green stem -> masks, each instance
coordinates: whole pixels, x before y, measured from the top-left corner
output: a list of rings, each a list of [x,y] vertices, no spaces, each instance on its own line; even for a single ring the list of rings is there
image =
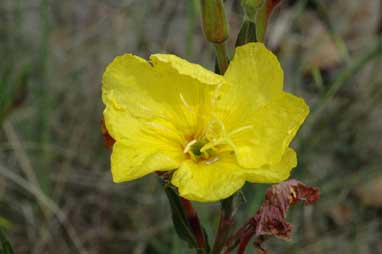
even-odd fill
[[[256,37],[259,42],[264,42],[267,25],[268,18],[267,15],[267,2],[265,2],[262,8],[261,8],[257,11],[256,20],[255,18],[256,28]]]
[[[234,225],[233,212],[233,204],[234,196],[232,196],[222,201],[221,205],[222,204],[220,217],[218,229],[215,240],[212,252],[212,254],[220,254],[223,249],[224,246],[231,234],[232,229]]]
[[[194,32],[195,22],[194,23],[195,10],[194,1],[190,0],[188,1],[187,2],[186,8],[187,12],[187,21],[186,40],[186,55],[188,59],[191,59],[192,57],[192,50],[193,52],[192,45]]]
[[[219,74],[223,75],[227,69],[228,67],[228,62],[226,50],[226,46],[224,42],[222,43],[214,43],[215,50],[216,54],[217,61],[219,69]]]

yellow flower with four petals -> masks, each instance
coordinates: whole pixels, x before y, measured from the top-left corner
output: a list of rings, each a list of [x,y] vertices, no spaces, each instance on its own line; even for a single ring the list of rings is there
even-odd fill
[[[310,110],[304,100],[283,91],[283,72],[275,55],[259,43],[250,43],[235,49],[235,54],[224,76],[216,74],[197,65],[170,54],[153,54],[148,61],[128,53],[118,57],[107,67],[103,77],[102,96],[105,105],[104,116],[106,128],[115,141],[111,157],[112,178],[116,182],[130,181],[156,171],[172,171],[171,183],[178,188],[180,196],[192,200],[204,202],[221,200],[228,197],[240,189],[246,181],[257,183],[274,183],[283,181],[289,177],[291,169],[296,166],[296,154],[289,144]]]

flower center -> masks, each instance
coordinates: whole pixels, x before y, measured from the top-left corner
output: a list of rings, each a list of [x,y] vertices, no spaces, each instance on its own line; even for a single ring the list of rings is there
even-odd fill
[[[191,159],[197,162],[201,161],[205,161],[207,163],[211,163],[217,160],[217,153],[214,148],[205,149],[201,149],[206,146],[205,145],[209,143],[207,139],[197,139],[199,140],[193,139],[195,140],[192,140],[185,146],[184,153],[190,156]]]

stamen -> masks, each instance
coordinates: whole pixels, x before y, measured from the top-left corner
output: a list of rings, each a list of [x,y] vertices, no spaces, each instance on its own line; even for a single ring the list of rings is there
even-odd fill
[[[191,107],[186,100],[182,94],[181,92],[179,95],[179,96],[182,102],[188,110],[191,110]]]
[[[147,125],[149,125],[157,129],[164,131],[170,131],[171,133],[171,129],[168,128],[160,124],[152,122],[148,122]]]
[[[114,94],[114,90],[111,90],[109,94],[108,93],[107,97],[111,102],[113,106],[116,110],[122,111],[124,109],[120,104],[116,98]]]
[[[232,136],[237,134],[246,130],[254,128],[253,127],[253,125],[249,125],[241,127],[237,129],[236,129],[229,133],[229,136]]]
[[[210,142],[203,146],[200,150],[202,153],[220,144],[224,144],[225,143],[225,139],[221,138],[219,139],[218,139],[212,142]]]
[[[198,140],[194,139],[188,143],[185,148],[184,151],[185,154],[188,153],[192,146],[193,145],[198,142],[196,141]]]
[[[213,129],[215,124],[217,124],[217,126],[221,129],[219,130],[223,135],[224,136],[226,132],[224,124],[222,120],[217,116],[215,115],[217,114],[213,113],[212,112],[211,117],[214,120],[212,121],[210,120],[208,124],[208,129],[207,127],[205,131],[207,135],[209,129],[210,131],[211,129],[211,128]],[[212,127],[211,126],[212,124]]]
[[[153,110],[146,106],[142,104],[141,105],[140,103],[139,108],[146,113],[149,113],[154,115],[155,114]]]
[[[172,130],[172,129],[160,124],[152,122],[147,122],[146,124],[150,126],[155,128],[155,129],[163,131],[169,134],[168,139],[171,139],[177,142],[181,141],[182,139],[179,134],[174,130]]]
[[[231,147],[231,149],[224,149],[224,151],[227,151],[236,150],[236,146],[235,145],[232,141],[231,139],[227,138],[220,138],[213,142],[210,142],[203,146],[200,150],[202,153],[208,151],[206,150],[212,149],[219,145],[225,145],[225,144]],[[222,150],[219,149],[220,153]]]
[[[212,105],[216,105],[215,104],[220,92],[223,85],[223,83],[219,83],[214,91],[211,102]]]
[[[227,144],[232,147],[233,150],[237,150],[237,147],[236,146],[231,139],[227,139]]]
[[[216,162],[220,159],[218,156],[213,156],[215,157],[212,157],[208,160],[205,161],[205,164],[210,165]]]
[[[225,127],[223,122],[220,118],[216,117],[216,119],[221,128],[222,132],[225,133]]]

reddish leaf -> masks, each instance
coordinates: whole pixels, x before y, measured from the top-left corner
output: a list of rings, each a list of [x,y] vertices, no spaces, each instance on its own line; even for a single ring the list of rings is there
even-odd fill
[[[281,2],[281,0],[268,0],[266,3],[266,8],[267,18],[269,18],[272,12]]]
[[[319,189],[315,187],[309,187],[298,181],[293,179],[287,181],[271,186],[266,192],[264,201],[262,205],[255,215],[231,238],[227,245],[226,252],[227,254],[238,246],[238,254],[244,254],[247,246],[250,240],[253,236],[257,237],[254,243],[257,250],[261,253],[266,253],[266,250],[260,245],[271,236],[274,236],[285,239],[289,238],[293,226],[285,220],[286,214],[290,205],[294,205],[299,201],[303,201],[306,206],[318,200],[320,196]]]
[[[104,144],[106,148],[111,148],[115,142],[115,141],[110,135],[105,125],[104,119],[102,119],[101,122],[101,130],[104,140]]]
[[[259,211],[255,214],[254,220],[256,227],[256,235],[272,235],[283,238],[288,238],[291,231],[292,227],[285,219],[288,208],[299,201],[304,201],[305,205],[308,205],[319,199],[319,189],[314,187],[308,187],[296,180],[292,179],[272,186],[266,191],[265,200]]]

